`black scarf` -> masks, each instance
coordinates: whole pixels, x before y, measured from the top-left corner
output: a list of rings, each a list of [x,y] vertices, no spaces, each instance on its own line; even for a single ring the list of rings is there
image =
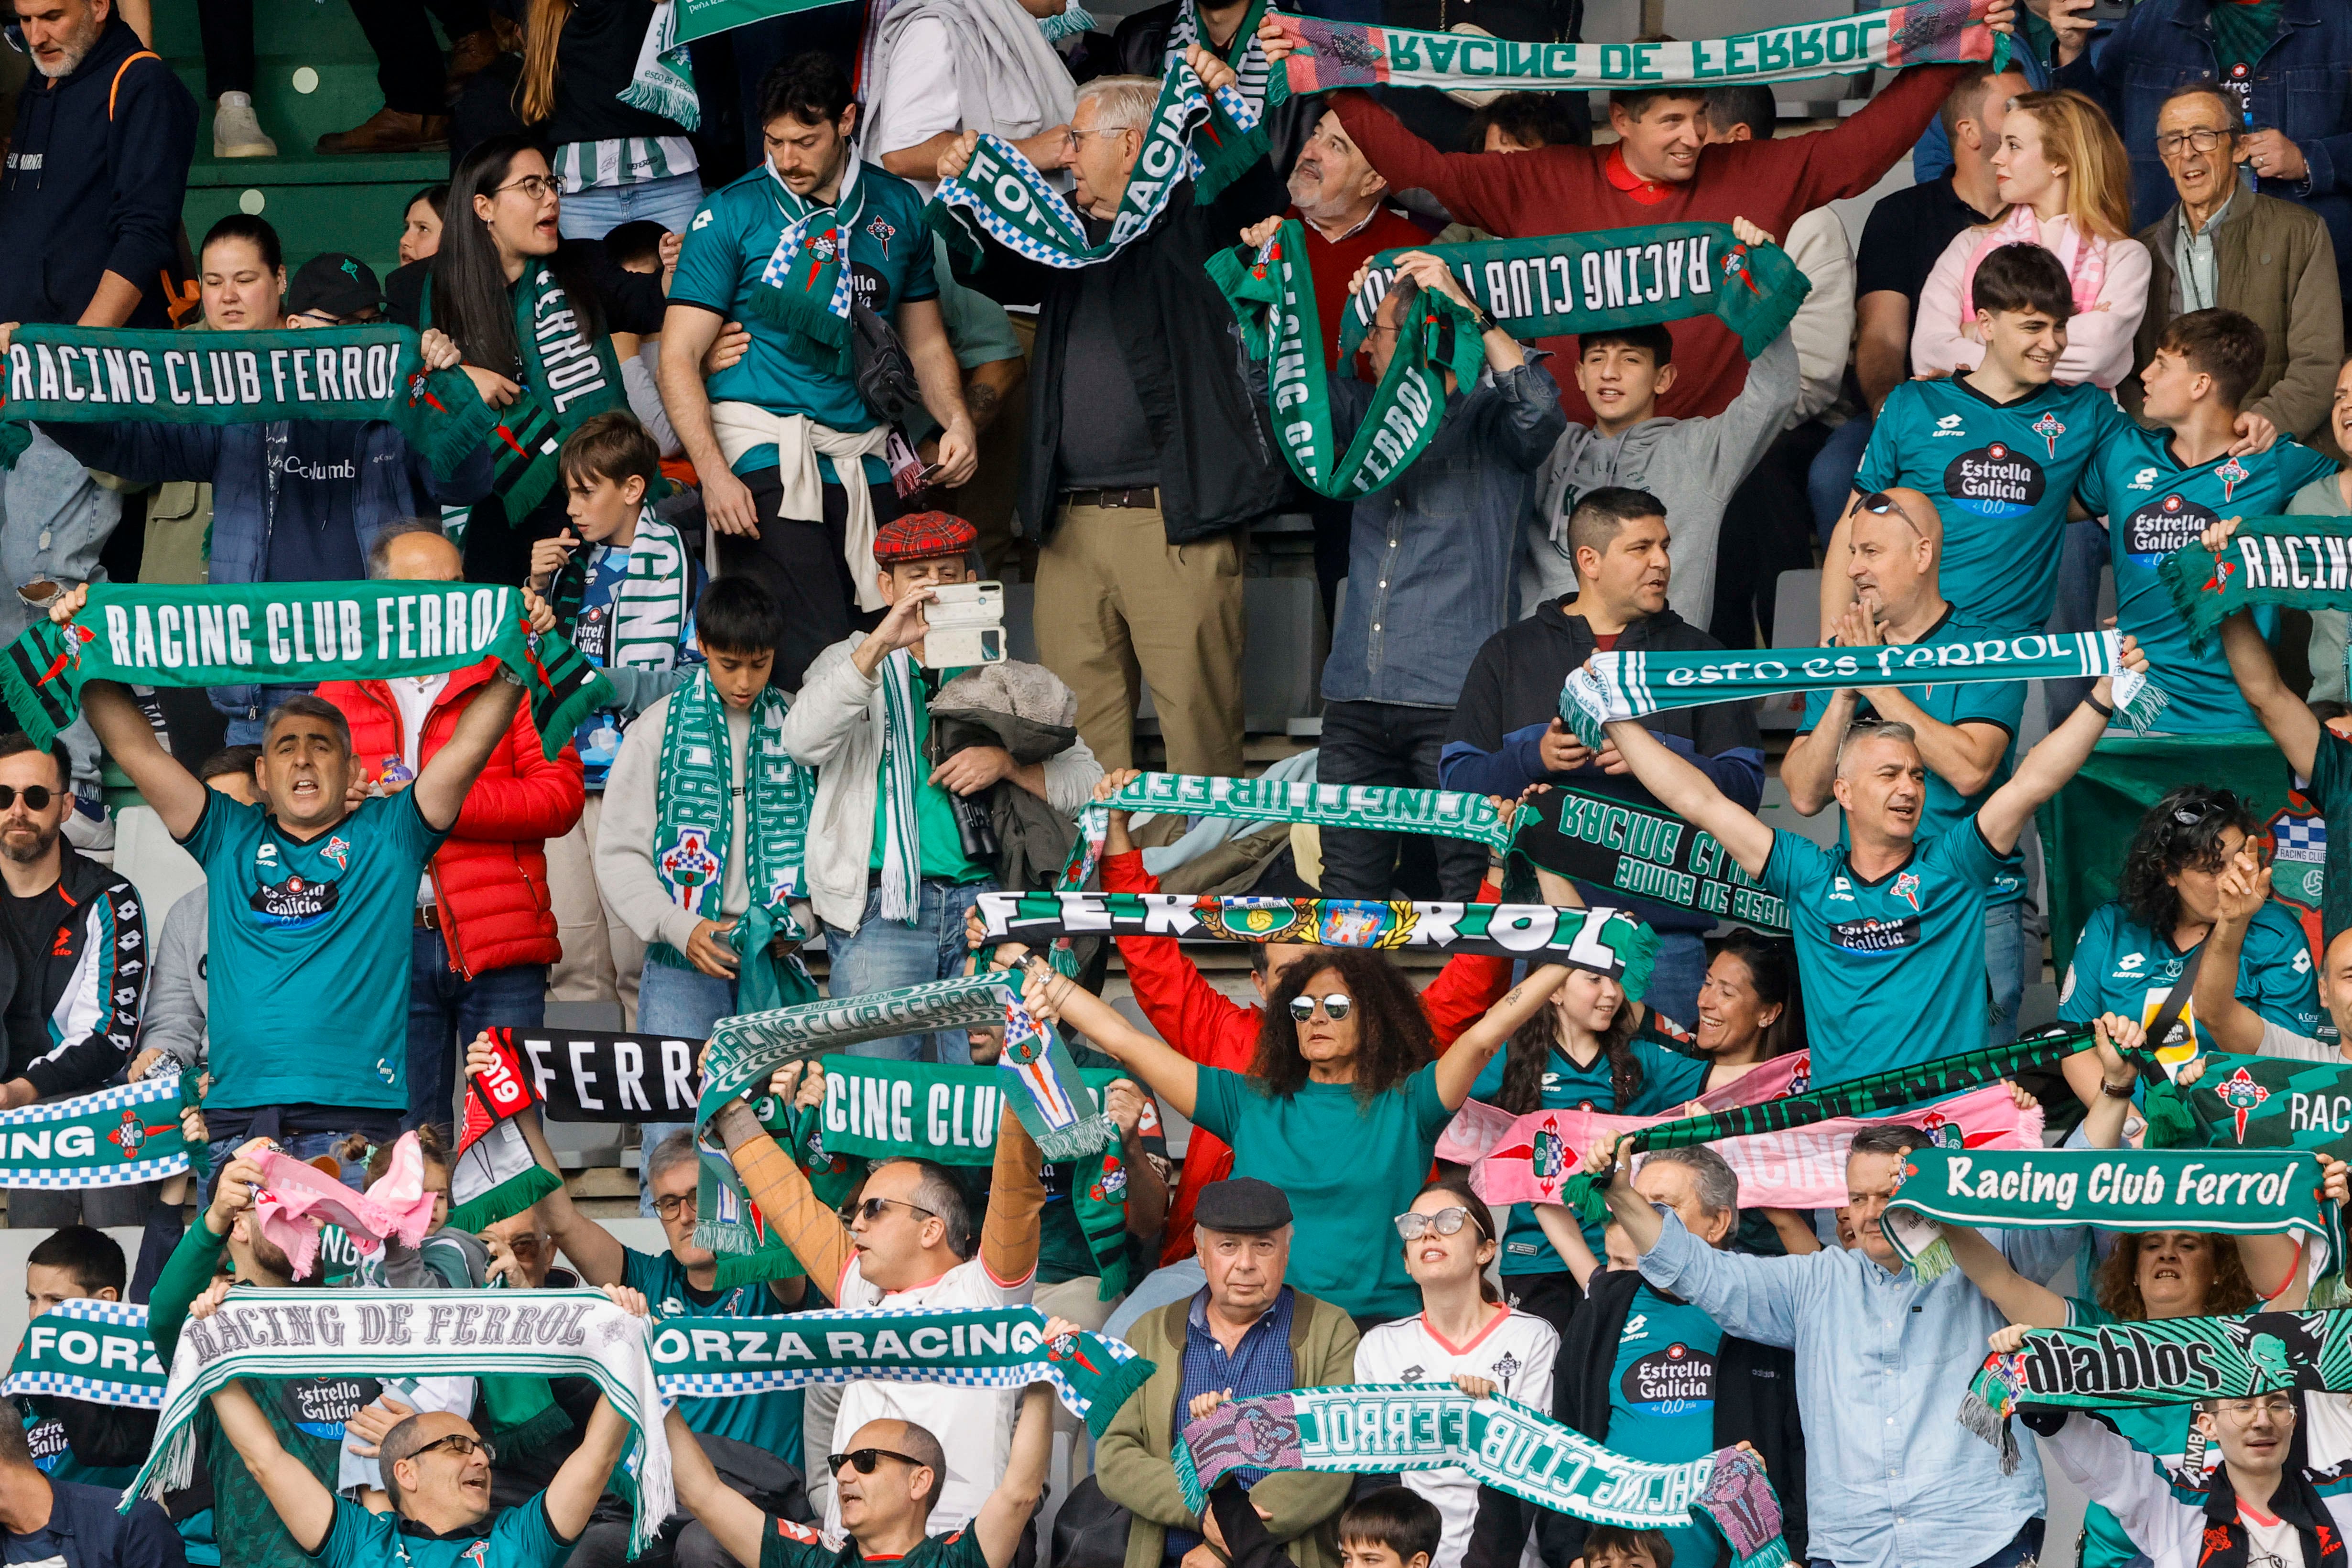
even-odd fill
[[[2271,1511],[2294,1528],[2302,1544],[2304,1568],[2347,1568],[2347,1550],[2327,1510],[2294,1454],[2271,1500]],[[2240,1519],[2238,1501],[2225,1465],[2214,1470],[2205,1503],[2206,1522],[2198,1568],[2247,1568],[2249,1558],[2248,1532]]]

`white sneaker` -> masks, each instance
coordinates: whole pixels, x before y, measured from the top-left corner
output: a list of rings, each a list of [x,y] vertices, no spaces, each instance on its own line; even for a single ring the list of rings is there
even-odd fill
[[[278,153],[276,142],[262,131],[248,94],[242,92],[222,93],[216,104],[214,130],[214,156],[220,158],[274,157]]]

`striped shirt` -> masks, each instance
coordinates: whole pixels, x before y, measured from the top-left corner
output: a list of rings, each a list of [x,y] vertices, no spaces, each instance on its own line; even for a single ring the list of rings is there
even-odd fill
[[[690,140],[684,136],[619,138],[562,143],[556,151],[552,167],[562,194],[574,194],[586,190],[614,188],[696,172],[699,164]]]
[[[1171,26],[1163,50],[1162,77],[1181,57],[1188,47],[1197,42],[1221,57],[1226,54],[1209,40],[1200,28],[1195,0],[1184,0]],[[1263,110],[1269,66],[1255,31],[1250,36],[1240,61],[1232,63],[1238,76],[1238,89],[1252,106]]]

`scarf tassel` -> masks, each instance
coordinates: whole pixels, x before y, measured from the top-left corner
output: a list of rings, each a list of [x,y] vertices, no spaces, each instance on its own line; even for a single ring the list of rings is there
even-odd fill
[[[1934,1241],[1908,1261],[1915,1276],[1921,1283],[1932,1283],[1950,1271],[1956,1262],[1948,1239],[1939,1233]]]
[[[832,313],[824,300],[809,294],[765,285],[752,289],[747,308],[789,334],[794,355],[818,369],[843,377],[853,376],[856,369],[850,323]]]
[[[2005,1475],[2015,1475],[2021,1460],[2020,1448],[2007,1416],[1994,1407],[1973,1384],[1963,1398],[1957,1418],[1969,1432],[1994,1447],[1999,1453],[2000,1471]]]

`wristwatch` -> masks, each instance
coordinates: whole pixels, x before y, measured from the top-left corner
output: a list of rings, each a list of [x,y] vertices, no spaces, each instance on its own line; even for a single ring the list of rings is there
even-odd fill
[[[1481,333],[1496,329],[1497,325],[1496,318],[1487,309],[1473,301],[1470,307],[1473,320]]]

